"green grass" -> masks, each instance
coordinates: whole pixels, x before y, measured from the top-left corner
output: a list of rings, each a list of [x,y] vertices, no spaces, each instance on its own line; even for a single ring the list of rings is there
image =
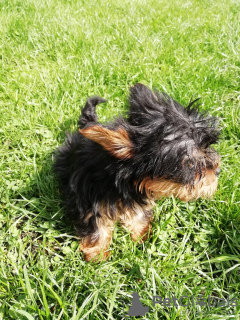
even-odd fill
[[[0,0],[0,210],[0,319],[124,319],[123,304],[131,305],[131,294],[137,290],[144,305],[149,306],[149,311],[143,319],[239,319],[240,305],[240,155],[240,2],[232,0],[175,0],[116,1],[110,0],[95,1],[19,0]],[[123,112],[129,86],[137,82],[141,82],[153,88],[166,92],[183,104],[187,104],[191,97],[201,97],[202,108],[219,117],[222,130],[220,143],[216,147],[222,157],[222,167],[218,191],[213,200],[184,204],[172,198],[157,202],[153,224],[153,234],[143,245],[132,243],[129,234],[118,227],[114,231],[111,259],[99,264],[85,263],[79,249],[79,242],[70,226],[66,225],[59,192],[52,170],[53,152],[64,141],[65,133],[75,129],[80,110],[88,96],[95,94],[107,98],[109,103],[98,107],[99,120],[106,121]],[[202,308],[198,306],[178,307],[153,306],[152,295],[167,297],[188,295],[237,298],[238,306]]]

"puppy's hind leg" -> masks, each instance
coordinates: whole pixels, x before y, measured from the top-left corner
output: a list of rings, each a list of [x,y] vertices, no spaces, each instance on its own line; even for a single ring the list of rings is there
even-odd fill
[[[100,261],[104,260],[109,256],[109,252],[108,248],[111,242],[113,229],[114,229],[114,221],[106,216],[105,215],[100,217],[96,218],[96,223],[97,227],[94,233],[92,233],[84,237],[81,244],[80,249],[84,253],[84,257],[86,261]]]
[[[95,124],[98,122],[98,118],[96,112],[96,106],[101,103],[105,103],[108,101],[98,96],[96,96],[88,99],[85,106],[82,110],[80,118],[78,122],[78,125],[81,130],[90,124]]]

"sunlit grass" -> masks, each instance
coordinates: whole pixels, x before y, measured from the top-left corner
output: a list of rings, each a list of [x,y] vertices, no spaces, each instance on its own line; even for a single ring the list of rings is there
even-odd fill
[[[143,303],[150,308],[144,319],[237,319],[240,308],[240,233],[240,181],[239,177],[240,159],[240,39],[240,2],[231,0],[201,1],[194,0],[188,1],[126,1],[42,1],[38,0],[14,1],[0,1],[0,170],[0,319],[120,319],[124,318],[123,305],[130,306],[133,291],[137,291]],[[216,147],[222,157],[222,170],[219,180],[219,188],[214,200],[185,204],[171,198],[157,202],[153,224],[153,235],[142,245],[133,243],[126,232],[118,227],[114,231],[111,259],[99,264],[85,263],[79,249],[79,242],[72,229],[65,221],[58,187],[52,172],[53,152],[64,140],[65,132],[75,130],[80,109],[89,95],[97,94],[109,100],[108,104],[98,106],[99,121],[108,121],[126,110],[125,103],[129,86],[137,82],[141,82],[153,88],[164,91],[183,104],[187,104],[191,97],[201,97],[202,108],[219,117],[222,130],[220,143]],[[163,297],[200,295],[238,299],[238,306],[203,308],[196,306],[184,308],[153,306],[152,299],[153,294]]]

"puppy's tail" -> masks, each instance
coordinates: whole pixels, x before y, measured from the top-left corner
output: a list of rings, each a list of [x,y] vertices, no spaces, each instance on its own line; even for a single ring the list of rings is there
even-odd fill
[[[79,128],[82,129],[91,123],[96,123],[98,122],[98,118],[96,112],[96,106],[101,103],[105,103],[108,101],[98,96],[93,96],[95,97],[88,98],[88,99],[85,106],[82,110],[78,123]]]

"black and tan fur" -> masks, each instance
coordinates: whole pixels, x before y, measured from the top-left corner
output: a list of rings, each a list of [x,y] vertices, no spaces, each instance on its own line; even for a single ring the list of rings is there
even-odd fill
[[[68,136],[66,142],[57,152],[55,168],[60,178],[61,187],[66,205],[66,210],[70,216],[82,241],[81,248],[87,261],[107,258],[115,222],[120,222],[129,230],[134,241],[143,241],[151,230],[152,208],[154,204],[154,200],[172,195],[184,201],[188,201],[194,199],[211,197],[217,190],[217,177],[220,171],[220,156],[210,145],[217,142],[219,134],[216,124],[216,119],[200,112],[192,101],[186,109],[164,93],[153,92],[142,84],[137,84],[130,89],[128,116],[124,118],[120,117],[113,122],[105,125],[99,123],[95,110],[96,105],[107,101],[98,97],[89,98],[81,114],[79,121],[79,130]]]

